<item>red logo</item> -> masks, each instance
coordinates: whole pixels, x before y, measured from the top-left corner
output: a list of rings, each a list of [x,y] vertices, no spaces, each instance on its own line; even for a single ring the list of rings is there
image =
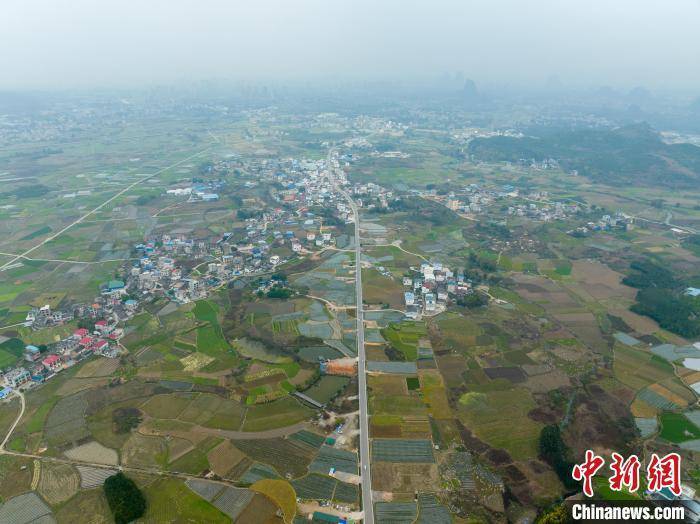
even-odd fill
[[[583,492],[587,497],[593,497],[592,478],[599,469],[604,465],[605,461],[602,457],[595,455],[592,450],[587,450],[585,463],[577,464],[573,467],[572,476],[575,481],[583,481]]]
[[[670,453],[662,458],[659,458],[657,454],[653,454],[647,468],[647,473],[648,487],[650,491],[659,491],[664,488],[668,488],[675,496],[680,496],[681,492],[680,481],[680,466],[681,458],[679,454],[675,453]]]
[[[648,490],[654,492],[667,488],[676,496],[680,496],[681,492],[680,479],[680,470],[681,456],[676,453],[670,453],[661,458],[656,454],[652,454],[646,468]],[[620,454],[612,452],[612,461],[609,467],[612,472],[608,479],[610,489],[614,491],[621,491],[624,487],[629,493],[634,493],[640,488],[640,475],[641,463],[639,458],[633,454],[626,459]],[[584,463],[574,465],[572,472],[573,479],[583,483],[582,490],[587,497],[593,497],[593,478],[605,463],[605,459],[597,455],[591,450],[586,450]]]
[[[622,456],[614,452],[612,454],[613,461],[609,468],[613,471],[613,475],[609,477],[609,484],[612,491],[621,491],[623,486],[626,487],[629,492],[633,493],[637,491],[640,483],[639,481],[640,461],[636,455],[632,455],[626,461]]]

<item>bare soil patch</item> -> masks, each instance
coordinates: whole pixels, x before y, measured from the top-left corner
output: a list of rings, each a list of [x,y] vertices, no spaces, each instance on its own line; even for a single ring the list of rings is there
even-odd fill
[[[209,452],[207,456],[209,462],[212,470],[219,476],[224,477],[240,462],[247,456],[230,443],[230,441],[225,440]]]
[[[524,386],[534,393],[545,393],[549,391],[569,386],[570,382],[568,375],[558,368],[551,371],[552,372],[531,377],[525,382]]]
[[[416,491],[429,491],[438,485],[439,479],[438,469],[436,464],[396,464],[381,462],[377,462],[373,467],[373,488],[380,491],[388,491],[397,494],[409,494],[413,495]]]
[[[119,366],[119,359],[113,358],[109,358],[97,357],[96,359],[88,362],[74,375],[79,378],[106,377],[111,375]]]
[[[118,454],[114,449],[108,448],[95,441],[92,441],[68,450],[64,453],[68,458],[81,461],[109,465],[114,465],[118,464]]]

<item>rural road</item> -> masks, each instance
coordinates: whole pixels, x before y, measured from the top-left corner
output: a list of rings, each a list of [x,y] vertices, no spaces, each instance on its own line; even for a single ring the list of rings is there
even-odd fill
[[[20,411],[16,419],[9,429],[0,446],[0,452],[5,450],[5,447],[15,429],[19,423],[24,414],[25,410],[25,399],[24,395],[19,391],[14,392],[19,396],[21,405]]]
[[[196,426],[196,431],[233,440],[251,440],[268,439],[284,437],[305,429],[309,426],[308,421],[303,421],[296,424],[284,427],[264,431],[254,432],[227,430],[213,428],[209,428],[202,426]]]
[[[115,475],[118,471],[146,474],[156,477],[162,477],[175,478],[185,480],[203,480],[227,486],[238,487],[238,483],[232,480],[220,479],[213,479],[209,478],[205,475],[196,475],[173,471],[163,471],[163,469],[139,467],[120,465],[108,465],[106,464],[54,457],[35,454],[9,451],[4,449],[0,451],[0,455],[6,455],[31,459],[58,464],[68,464],[74,466],[80,466],[112,471]]]
[[[60,230],[41,241],[40,243],[20,254],[16,255],[13,259],[0,266],[0,271],[3,271],[21,259],[27,258],[27,256],[42,246],[58,237],[76,225],[80,223],[138,185],[146,181],[156,177],[166,171],[184,163],[196,157],[209,150],[212,147],[208,147],[200,151],[181,160],[163,168],[151,174],[141,178],[126,187],[115,194],[87,213],[83,215]]]
[[[359,397],[360,460],[362,492],[362,504],[364,512],[364,524],[374,524],[374,517],[372,497],[370,455],[368,401],[366,377],[366,358],[365,351],[362,288],[360,219],[358,209],[352,197],[335,182],[332,176],[331,181],[336,189],[348,202],[353,212],[354,218],[356,269],[355,273],[356,295],[357,338]],[[328,160],[329,174],[332,169],[330,165],[331,154],[329,151]]]

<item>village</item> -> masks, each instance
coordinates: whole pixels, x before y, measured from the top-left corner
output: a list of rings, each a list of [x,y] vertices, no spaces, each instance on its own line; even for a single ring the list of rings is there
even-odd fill
[[[23,354],[23,363],[7,371],[1,376],[5,387],[0,394],[0,398],[6,398],[12,391],[12,387],[25,389],[39,385],[52,378],[59,373],[94,355],[110,358],[117,358],[123,350],[118,342],[124,331],[117,323],[126,317],[120,316],[128,308],[135,308],[135,300],[128,305],[112,294],[108,299],[102,299],[92,305],[79,325],[88,325],[92,328],[79,327],[70,335],[51,344],[25,346]],[[46,325],[48,318],[55,318],[48,306],[42,306],[35,315],[39,325]]]
[[[455,274],[447,267],[438,262],[433,263],[423,262],[419,268],[413,268],[414,276],[403,276],[403,286],[407,289],[404,293],[404,300],[406,307],[405,317],[414,320],[419,320],[424,316],[434,316],[444,311],[450,298],[459,298],[474,292],[471,284],[462,273]]]
[[[35,387],[92,355],[116,358],[126,351],[118,342],[124,333],[123,324],[139,313],[143,305],[157,298],[163,298],[177,304],[185,304],[206,298],[213,291],[244,277],[259,277],[257,293],[267,293],[285,283],[274,275],[286,263],[338,245],[343,248],[348,242],[348,235],[338,234],[338,227],[354,221],[351,208],[333,192],[327,174],[327,161],[295,160],[242,164],[236,156],[207,167],[205,172],[219,179],[213,181],[193,180],[192,184],[166,189],[165,195],[172,198],[185,197],[188,203],[219,201],[218,191],[226,187],[224,176],[242,167],[247,174],[253,172],[270,186],[269,197],[273,207],[252,198],[243,205],[258,206],[259,212],[251,215],[238,211],[244,225],[243,234],[226,233],[216,238],[194,238],[182,233],[165,233],[150,237],[132,247],[132,257],[114,278],[100,285],[100,293],[91,304],[72,304],[60,307],[48,304],[30,308],[23,325],[37,331],[77,321],[79,327],[71,335],[46,345],[26,345],[22,362],[2,374],[3,398],[8,397],[14,389]],[[368,207],[387,206],[392,194],[374,183],[349,187],[351,192],[366,200]],[[425,298],[427,312],[434,311],[437,304],[443,303],[444,290],[438,291],[429,281],[426,287],[436,291]],[[414,312],[424,299],[420,298],[407,304],[409,318],[415,318]],[[348,162],[350,157],[331,157],[331,167],[338,168],[341,161]],[[258,182],[246,181],[245,188],[255,188]],[[442,284],[444,274],[438,266],[437,274]]]

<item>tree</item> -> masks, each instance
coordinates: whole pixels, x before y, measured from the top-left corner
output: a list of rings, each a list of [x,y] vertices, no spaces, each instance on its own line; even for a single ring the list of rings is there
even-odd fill
[[[569,522],[568,513],[566,507],[562,504],[560,504],[548,511],[539,518],[538,524],[564,524]]]
[[[293,292],[291,289],[278,286],[273,286],[267,293],[268,298],[285,300],[292,296]]]
[[[87,329],[89,332],[93,332],[95,329],[95,320],[94,320],[90,318],[81,318],[78,322],[78,327],[81,328]]]
[[[130,407],[116,408],[112,414],[113,421],[116,433],[121,434],[127,433],[140,424],[142,420],[142,416],[141,412],[138,408]]]
[[[288,279],[285,273],[281,271],[280,271],[273,273],[270,278],[271,280],[280,282],[284,282]]]
[[[104,483],[104,492],[113,515],[116,524],[127,524],[143,516],[146,508],[146,501],[143,495],[132,479],[124,475],[122,471],[106,479]]]
[[[539,456],[553,468],[566,488],[574,488],[578,485],[572,478],[571,473],[573,465],[568,459],[569,451],[561,436],[559,425],[549,425],[544,427],[541,431],[539,442]]]
[[[470,309],[481,307],[488,304],[488,300],[483,294],[476,292],[466,295],[462,296],[457,299],[457,304],[461,306],[466,307]]]

